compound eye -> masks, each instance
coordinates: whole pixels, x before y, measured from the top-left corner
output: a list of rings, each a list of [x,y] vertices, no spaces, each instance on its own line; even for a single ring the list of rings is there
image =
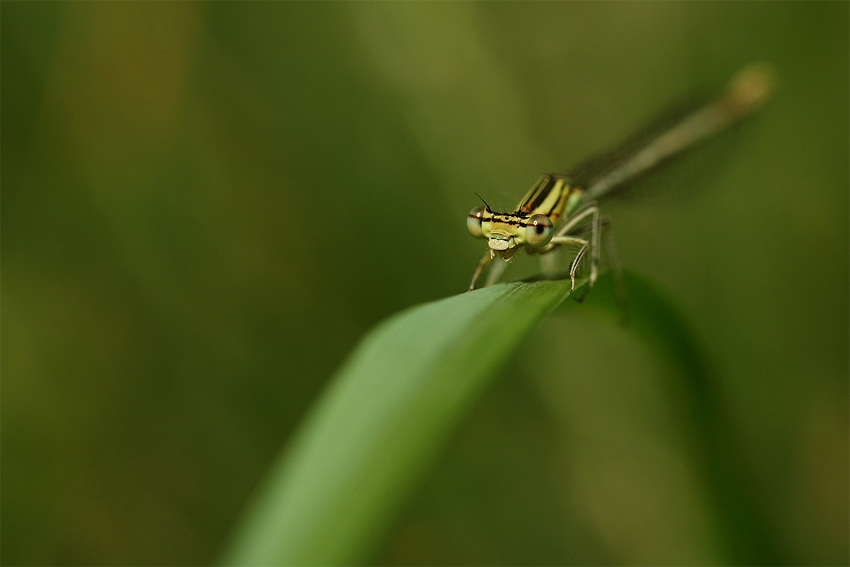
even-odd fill
[[[485,208],[480,206],[473,209],[470,212],[467,219],[467,228],[472,235],[477,238],[483,238],[484,236],[482,230],[482,220]]]
[[[531,246],[537,248],[547,245],[552,239],[554,232],[554,227],[552,222],[547,215],[538,214],[531,217],[526,224],[526,242]]]

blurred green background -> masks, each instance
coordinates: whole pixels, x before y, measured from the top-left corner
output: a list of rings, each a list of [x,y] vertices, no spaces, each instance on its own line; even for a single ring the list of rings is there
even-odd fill
[[[664,288],[685,315],[711,362],[743,458],[776,564],[848,564],[848,270],[850,170],[848,166],[848,3],[790,3],[304,3],[2,2],[2,564],[205,564],[215,561],[246,502],[336,367],[370,327],[401,308],[464,291],[483,246],[466,233],[464,217],[480,193],[495,206],[511,207],[542,172],[563,170],[625,135],[651,115],[692,90],[723,83],[744,65],[761,59],[775,65],[781,81],[774,101],[741,128],[660,176],[650,198],[607,203],[624,265]],[[710,527],[705,474],[687,458],[687,438],[663,384],[669,370],[627,330],[606,326],[568,312],[540,327],[471,414],[405,508],[374,561],[385,564],[693,564],[723,562],[722,545]]]

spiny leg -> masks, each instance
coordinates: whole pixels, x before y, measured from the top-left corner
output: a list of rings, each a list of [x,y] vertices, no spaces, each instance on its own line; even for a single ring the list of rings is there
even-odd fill
[[[484,268],[492,261],[493,257],[489,248],[483,257],[482,257],[477,266],[473,275],[472,280],[470,284],[469,291],[473,291],[475,288],[475,284]]]
[[[623,270],[616,244],[611,221],[609,217],[601,216],[599,223],[599,229],[601,234],[602,242],[609,259],[609,266],[613,274],[615,285],[617,303],[620,309],[623,323],[627,323],[628,319],[628,300],[626,288],[623,275]],[[583,234],[592,231],[592,224],[588,223],[575,228],[575,234]],[[589,286],[585,291],[581,298],[575,300],[581,302],[589,290]],[[573,264],[577,265],[581,258],[577,257]]]
[[[591,270],[587,286],[583,295],[577,301],[582,302],[597,278],[599,258],[600,218],[598,204],[594,201],[583,205],[567,219],[565,223],[558,228],[551,242],[558,243],[563,243],[565,238],[575,238],[566,236],[578,226],[580,222],[589,216],[591,217],[591,240],[589,244],[591,249]],[[586,245],[580,250],[571,266],[571,277],[574,286],[574,274],[580,261],[587,250],[587,241],[580,239],[573,239],[583,241]]]
[[[597,278],[600,253],[600,234],[601,232],[599,208],[596,202],[592,202],[585,205],[587,212],[592,215],[591,228],[591,272],[589,278],[588,285],[582,297],[579,301],[583,301],[584,297],[594,284]]]
[[[585,242],[585,245],[581,248],[571,264],[570,270],[570,274],[572,286],[571,292],[575,290],[575,273],[584,255],[588,251],[589,244]],[[593,285],[590,281],[585,288],[583,295],[577,300],[580,304],[584,299],[589,289]]]
[[[580,246],[579,250],[572,262],[570,266],[571,292],[575,290],[575,274],[579,263],[581,259],[586,252],[590,244],[587,240],[581,238],[569,236],[554,236],[551,241],[551,243],[556,245],[569,244],[575,244]]]
[[[599,214],[599,206],[594,202],[586,204],[588,214],[592,214],[591,229],[591,270],[588,283],[581,297],[576,300],[580,303],[583,302],[591,288],[592,288],[597,278],[600,253],[601,218]]]
[[[577,233],[575,230],[580,221],[593,214],[593,210],[598,208],[598,204],[595,202],[589,202],[581,206],[566,219],[564,223],[557,228],[554,236],[560,236]]]

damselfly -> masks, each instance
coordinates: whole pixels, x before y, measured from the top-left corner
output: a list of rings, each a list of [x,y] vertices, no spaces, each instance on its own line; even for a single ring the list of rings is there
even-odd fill
[[[772,73],[766,65],[752,65],[734,77],[724,92],[705,103],[691,106],[640,132],[612,151],[587,160],[568,174],[544,174],[525,196],[514,212],[495,212],[486,204],[475,208],[468,214],[467,227],[473,236],[487,240],[488,249],[475,270],[469,290],[473,290],[483,270],[497,257],[503,261],[492,264],[486,283],[490,285],[498,281],[508,263],[520,249],[540,256],[544,275],[554,277],[559,269],[553,252],[565,244],[576,250],[569,267],[570,287],[575,290],[576,272],[583,259],[589,254],[590,268],[585,294],[597,280],[600,251],[600,239],[605,232],[611,267],[616,273],[620,270],[609,228],[611,222],[600,214],[598,200],[691,147],[719,132],[758,108],[768,98],[773,86]]]

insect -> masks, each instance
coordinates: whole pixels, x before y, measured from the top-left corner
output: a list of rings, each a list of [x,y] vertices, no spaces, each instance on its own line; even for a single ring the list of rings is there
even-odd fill
[[[680,109],[628,139],[613,150],[586,161],[567,174],[543,174],[512,212],[495,212],[486,202],[470,211],[467,220],[468,230],[474,237],[487,240],[488,249],[477,265],[469,289],[473,290],[484,269],[498,258],[490,269],[485,285],[497,283],[508,263],[520,249],[540,256],[544,275],[555,278],[558,266],[553,252],[565,244],[576,251],[569,265],[571,291],[575,290],[577,270],[583,259],[589,255],[590,269],[585,295],[597,280],[600,251],[600,241],[604,232],[612,269],[618,276],[620,270],[608,219],[600,215],[598,200],[724,129],[761,106],[771,93],[774,83],[772,70],[764,64],[755,64],[744,69],[733,78],[725,91],[705,102]]]

